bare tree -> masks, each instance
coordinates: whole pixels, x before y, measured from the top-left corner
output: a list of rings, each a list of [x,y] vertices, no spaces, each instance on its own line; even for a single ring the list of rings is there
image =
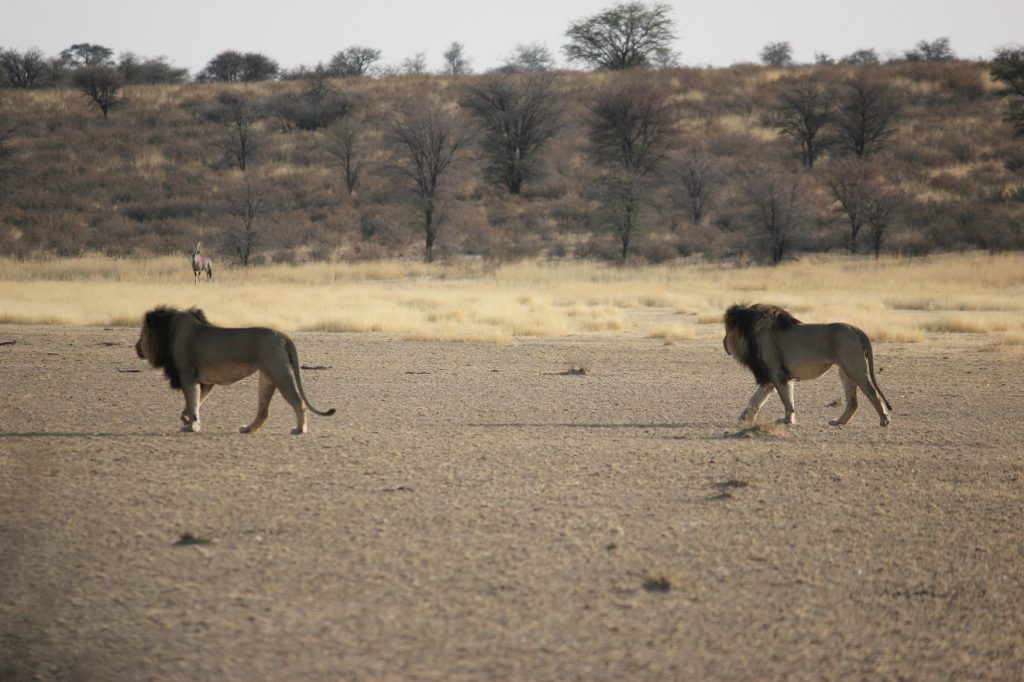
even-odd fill
[[[864,208],[865,221],[869,228],[871,247],[876,259],[879,258],[884,241],[889,236],[894,218],[902,206],[904,198],[901,194],[895,191],[885,189],[880,185],[875,185],[874,190],[866,200]]]
[[[765,231],[772,265],[780,263],[789,249],[794,234],[804,221],[806,212],[806,201],[803,175],[761,163],[741,175],[741,187],[750,205],[754,222]]]
[[[424,52],[419,52],[412,56],[403,60],[401,71],[407,74],[414,75],[425,74],[427,70],[426,56]]]
[[[523,184],[535,174],[537,154],[559,127],[560,110],[554,91],[554,76],[545,72],[532,72],[520,74],[494,75],[467,85],[461,105],[472,114],[483,131],[482,142],[485,154],[489,161],[488,174],[491,180],[501,184],[512,194],[520,194]]]
[[[352,46],[338,52],[332,57],[328,68],[331,75],[338,77],[360,77],[368,74],[373,64],[381,59],[381,51],[377,49],[363,46]]]
[[[351,196],[356,190],[368,161],[368,154],[363,141],[363,127],[349,116],[327,129],[327,141],[325,149],[334,159],[343,176],[347,193]]]
[[[695,225],[699,225],[704,218],[713,202],[721,180],[720,170],[712,157],[703,152],[695,151],[684,158],[678,165],[677,173],[684,190],[684,200],[691,222]]]
[[[0,112],[0,198],[2,198],[5,192],[6,181],[17,173],[18,169],[15,160],[15,149],[12,141],[16,132],[16,128],[8,119],[1,110]]]
[[[913,50],[909,50],[904,53],[904,58],[908,61],[927,61],[931,62],[942,61],[950,61],[957,58],[951,47],[949,37],[942,37],[930,42],[925,40],[919,41]]]
[[[813,167],[815,160],[831,142],[824,134],[825,129],[832,124],[835,118],[835,94],[827,82],[814,76],[805,76],[792,79],[781,89],[770,123],[779,130],[780,135],[791,139],[800,145],[802,162],[805,168]]]
[[[760,58],[763,65],[774,67],[783,67],[793,65],[792,52],[792,48],[789,42],[781,41],[783,42],[772,42],[765,45],[760,52]]]
[[[149,58],[141,58],[131,52],[125,52],[120,55],[117,65],[117,69],[121,74],[126,84],[170,84],[183,83],[188,80],[188,69],[174,67],[165,57]]]
[[[434,257],[434,246],[446,214],[448,203],[443,196],[441,182],[443,176],[467,144],[469,137],[465,123],[436,101],[417,101],[393,119],[388,127],[388,137],[398,153],[397,170],[408,182],[421,211],[425,240],[425,259],[430,263]]]
[[[566,33],[569,42],[562,48],[570,61],[584,63],[598,69],[617,70],[663,63],[671,61],[671,44],[675,36],[670,4],[658,2],[650,5],[637,1],[618,4],[599,13],[571,24]]]
[[[654,170],[664,159],[674,135],[674,127],[679,115],[669,92],[657,82],[640,73],[615,81],[597,95],[591,107],[590,141],[595,158],[605,167],[618,167],[625,171],[643,176]]]
[[[546,71],[554,68],[554,60],[550,50],[542,43],[535,42],[528,44],[518,44],[509,57],[505,60],[503,70],[515,72],[522,71]]]
[[[239,222],[238,226],[229,230],[227,237],[229,244],[234,250],[240,264],[247,268],[260,241],[263,214],[266,206],[267,189],[263,180],[247,173],[230,196],[230,211]]]
[[[841,148],[857,156],[867,156],[878,151],[881,146],[895,131],[895,120],[900,108],[899,100],[891,88],[862,70],[844,84],[836,119],[837,135],[838,144]]]
[[[124,102],[122,94],[123,79],[116,69],[108,66],[88,66],[77,69],[72,76],[74,87],[93,101],[101,109],[104,119],[107,119],[110,110]]]
[[[866,221],[867,203],[874,192],[876,182],[877,168],[873,163],[860,157],[855,157],[848,159],[837,159],[830,163],[823,177],[822,181],[829,195],[838,204],[838,210],[844,214],[848,222],[849,228],[847,246],[851,253],[855,253],[858,234]]]
[[[470,73],[471,69],[470,60],[466,57],[463,44],[458,42],[452,42],[448,49],[443,55],[445,64],[444,72],[453,75],[461,75]]]
[[[265,108],[253,97],[243,92],[227,91],[219,94],[215,100],[201,109],[202,116],[225,127],[226,132],[221,145],[226,156],[240,171],[246,171],[261,147],[254,125],[265,116]]]
[[[1024,47],[1007,47],[998,48],[990,68],[990,74],[992,79],[1002,84],[999,94],[1008,97],[1008,107],[1004,119],[1013,126],[1015,136],[1024,136]]]
[[[667,90],[651,79],[638,74],[624,79],[619,79],[598,94],[591,108],[592,120],[589,133],[592,153],[606,175],[602,187],[608,215],[621,245],[621,257],[624,262],[638,224],[639,210],[643,202],[644,180],[662,163],[673,140],[677,111]]]
[[[44,54],[37,48],[30,48],[22,52],[12,49],[0,50],[0,70],[6,78],[7,83],[12,87],[19,88],[32,88],[42,85],[48,67]]]
[[[839,64],[844,65],[872,65],[879,64],[881,61],[877,52],[874,48],[863,48],[854,51],[844,56],[839,60]]]

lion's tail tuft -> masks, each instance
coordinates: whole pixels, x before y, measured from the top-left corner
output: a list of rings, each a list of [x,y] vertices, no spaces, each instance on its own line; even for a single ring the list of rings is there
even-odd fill
[[[286,350],[295,376],[296,384],[299,394],[306,406],[314,413],[321,416],[331,416],[336,413],[336,409],[332,408],[322,411],[313,406],[308,399],[305,394],[301,379],[300,365],[298,359],[296,347],[289,337],[285,337],[286,345]]]

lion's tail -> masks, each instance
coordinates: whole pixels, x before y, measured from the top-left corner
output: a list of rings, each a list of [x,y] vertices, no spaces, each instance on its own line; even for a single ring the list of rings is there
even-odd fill
[[[870,340],[863,331],[859,330],[865,355],[867,359],[870,378],[873,386],[885,404],[887,408],[891,411],[893,407],[883,393],[876,379],[874,367],[872,346]]]
[[[288,355],[295,377],[297,389],[303,401],[310,410],[316,414],[322,416],[330,416],[336,413],[335,408],[331,408],[325,411],[321,411],[312,405],[305,394],[301,379],[300,367],[297,354],[297,350],[290,338],[286,338],[286,348]]]

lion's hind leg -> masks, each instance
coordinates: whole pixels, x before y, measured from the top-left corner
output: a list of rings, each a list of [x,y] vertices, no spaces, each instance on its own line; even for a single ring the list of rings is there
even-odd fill
[[[262,370],[259,375],[258,404],[257,414],[251,423],[240,428],[240,433],[249,433],[254,432],[260,428],[265,422],[269,415],[269,405],[276,389],[275,384]]]
[[[833,426],[843,426],[847,424],[858,408],[857,393],[857,385],[853,378],[841,367],[837,367],[844,391],[845,406],[845,410],[838,418],[830,421],[829,424]]]
[[[307,424],[306,405],[299,393],[288,364],[285,364],[277,368],[276,376],[272,379],[267,379],[274,381],[282,396],[295,411],[297,426],[291,430],[292,436],[307,433]],[[265,374],[261,373],[261,381]]]
[[[889,425],[891,421],[888,411],[882,401],[878,392],[865,371],[861,375],[857,380],[857,385],[866,396],[875,408],[880,418],[880,425],[884,427]]]
[[[747,406],[741,414],[739,418],[740,422],[745,423],[754,423],[761,408],[776,389],[772,384],[764,384],[759,386],[749,401]]]

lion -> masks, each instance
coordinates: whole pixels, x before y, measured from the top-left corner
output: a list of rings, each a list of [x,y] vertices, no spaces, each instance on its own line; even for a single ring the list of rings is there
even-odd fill
[[[758,387],[740,417],[741,422],[753,422],[762,406],[776,389],[785,407],[785,416],[780,423],[795,424],[795,410],[793,404],[792,380],[808,380],[818,378],[833,365],[837,364],[845,395],[845,410],[838,418],[828,422],[835,427],[847,424],[857,410],[857,387],[865,394],[878,413],[881,426],[889,426],[891,405],[882,392],[875,378],[872,347],[869,338],[862,330],[845,323],[804,324],[782,308],[767,304],[741,305],[736,303],[724,313],[725,335],[723,341],[724,351],[753,372]]]
[[[250,433],[259,429],[268,418],[270,401],[277,389],[296,412],[297,424],[291,434],[307,433],[305,407],[322,416],[334,415],[335,409],[320,411],[310,404],[304,393],[296,348],[292,340],[283,333],[265,327],[225,328],[211,324],[202,310],[194,307],[184,312],[172,307],[158,307],[145,314],[139,339],[135,345],[136,355],[146,360],[155,368],[162,368],[172,388],[184,392],[185,407],[181,414],[182,432],[200,432],[199,409],[215,385],[229,385],[259,371],[259,393],[257,415],[251,423],[240,428],[241,433]]]

